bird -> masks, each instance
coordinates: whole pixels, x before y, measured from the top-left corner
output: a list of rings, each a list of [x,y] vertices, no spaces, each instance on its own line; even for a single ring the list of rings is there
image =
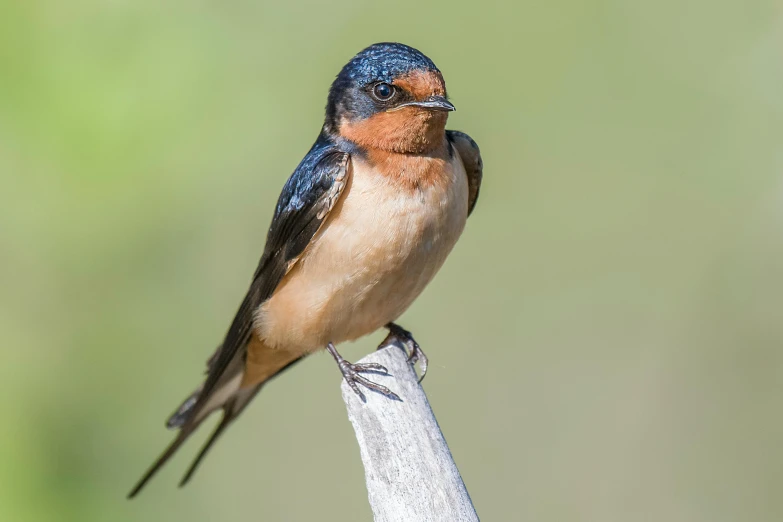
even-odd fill
[[[349,386],[363,399],[359,386],[400,400],[393,391],[366,378],[362,373],[387,371],[379,364],[353,364],[344,359],[334,346],[386,328],[390,331],[381,347],[396,341],[408,350],[410,363],[420,362],[422,379],[427,370],[428,358],[411,334],[396,322],[438,272],[463,231],[476,204],[483,175],[483,163],[477,143],[466,134],[446,129],[448,114],[456,108],[449,100],[443,75],[429,57],[406,44],[376,43],[360,51],[342,68],[329,89],[323,126],[314,144],[285,183],[275,208],[263,252],[249,287],[222,342],[207,363],[206,379],[167,420],[167,428],[179,430],[175,438],[127,495],[134,497],[212,412],[222,411],[221,419],[180,482],[184,486],[225,429],[242,413],[266,382],[311,353],[325,349],[332,355]]]

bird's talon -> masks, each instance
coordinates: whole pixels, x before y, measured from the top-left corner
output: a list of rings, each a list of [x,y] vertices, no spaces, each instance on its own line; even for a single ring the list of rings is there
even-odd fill
[[[388,371],[386,367],[380,364],[376,363],[364,363],[360,364],[356,364],[352,365],[353,370],[357,372],[379,372],[383,373],[388,374]]]
[[[347,361],[339,354],[333,344],[329,343],[326,348],[336,361],[341,372],[345,380],[353,391],[358,395],[363,402],[366,400],[364,394],[359,390],[358,383],[367,388],[383,394],[395,400],[400,400],[399,396],[386,387],[373,382],[359,374],[362,372],[382,372],[388,374],[387,368],[377,363],[362,363],[354,364]]]
[[[353,381],[346,378],[346,380],[353,391],[355,392],[362,402],[363,402],[367,401],[364,395],[359,389],[356,383]]]
[[[398,395],[393,392],[388,388],[382,385],[376,383],[362,376],[359,372],[364,371],[368,371],[360,368],[365,365],[350,365],[350,370],[342,375],[357,395],[364,401],[365,399],[364,394],[359,390],[358,385],[359,384],[369,389],[380,393],[396,400],[400,400]]]
[[[418,381],[420,383],[426,374],[428,366],[428,359],[426,355],[415,340],[410,332],[394,323],[390,323],[385,326],[389,329],[389,334],[380,345],[379,349],[395,342],[396,341],[405,347],[409,354],[407,360],[409,363],[415,366],[417,362],[420,362],[421,376]]]

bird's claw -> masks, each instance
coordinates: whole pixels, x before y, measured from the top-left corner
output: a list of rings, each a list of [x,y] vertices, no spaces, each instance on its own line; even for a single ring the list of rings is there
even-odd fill
[[[395,340],[404,346],[409,353],[408,358],[408,362],[415,366],[417,362],[420,362],[421,375],[418,381],[420,383],[426,375],[428,364],[428,358],[417,342],[415,340],[410,332],[394,323],[390,323],[386,326],[389,330],[389,334],[380,345],[379,349],[393,343]]]
[[[408,361],[415,366],[418,361],[419,363],[421,374],[418,382],[420,383],[426,375],[428,367],[428,359],[426,355],[417,343],[413,340],[413,347],[409,356]]]
[[[359,396],[362,401],[367,400],[358,386],[360,384],[365,387],[387,396],[394,400],[400,401],[400,397],[395,393],[385,386],[373,382],[361,375],[360,372],[369,371],[379,371],[374,368],[366,369],[366,365],[360,364],[354,365],[349,363],[341,368],[344,378],[352,390]]]
[[[333,355],[346,382],[353,391],[359,396],[362,401],[367,400],[359,388],[359,384],[367,388],[385,395],[394,400],[401,401],[400,397],[395,393],[385,386],[373,382],[361,375],[364,372],[372,372],[388,374],[387,368],[380,364],[376,363],[351,363],[346,360],[339,354],[331,343],[327,346],[327,350]]]
[[[376,363],[368,363],[352,364],[348,363],[354,371],[359,372],[380,372],[388,375],[388,371],[386,367],[380,364]]]

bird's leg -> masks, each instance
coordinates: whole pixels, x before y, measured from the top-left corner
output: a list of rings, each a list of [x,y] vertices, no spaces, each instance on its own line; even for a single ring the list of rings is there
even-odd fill
[[[327,343],[326,349],[333,357],[337,363],[339,368],[342,373],[344,378],[353,391],[364,401],[365,399],[364,394],[358,389],[358,384],[362,384],[365,387],[383,394],[395,400],[401,400],[399,396],[386,387],[373,382],[360,375],[360,372],[379,372],[388,373],[387,369],[383,366],[377,363],[372,363],[354,364],[347,361],[342,357],[336,349],[333,343]]]
[[[409,354],[408,361],[414,365],[420,360],[421,374],[419,381],[420,383],[426,375],[428,364],[428,358],[413,337],[411,333],[395,323],[391,322],[386,325],[390,332],[383,342],[379,345],[378,350],[397,341],[401,344],[408,350]]]

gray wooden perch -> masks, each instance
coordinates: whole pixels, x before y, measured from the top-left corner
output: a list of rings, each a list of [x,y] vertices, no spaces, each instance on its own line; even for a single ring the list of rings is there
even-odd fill
[[[399,402],[372,390],[362,389],[366,398],[364,403],[343,380],[342,395],[355,431],[365,471],[369,499],[376,522],[471,522],[479,520],[452,456],[418,379],[402,348],[392,345],[372,353],[358,363],[378,363],[388,368],[388,374],[364,374],[375,382],[386,386],[399,395]]]

